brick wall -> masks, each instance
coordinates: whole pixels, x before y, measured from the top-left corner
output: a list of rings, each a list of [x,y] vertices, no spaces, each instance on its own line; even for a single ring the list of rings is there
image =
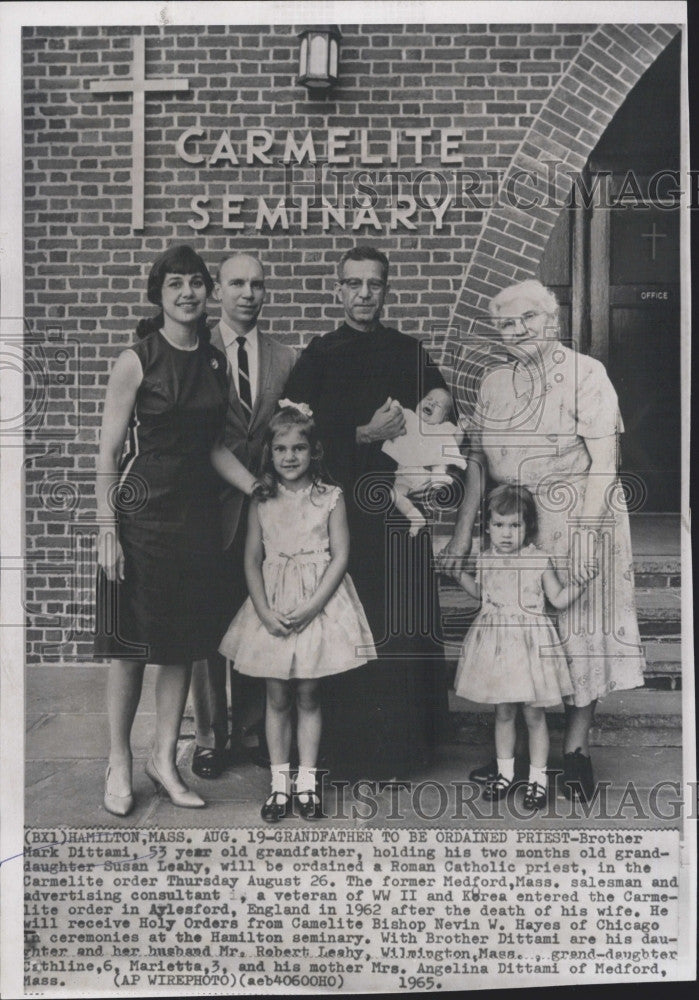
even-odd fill
[[[28,661],[89,656],[93,557],[90,521],[94,512],[92,476],[105,382],[116,354],[131,341],[136,320],[152,311],[145,299],[146,274],[154,256],[173,240],[191,242],[212,266],[231,247],[259,252],[266,266],[268,293],[261,324],[278,338],[301,347],[314,334],[332,328],[342,318],[332,293],[335,263],[343,250],[357,242],[371,242],[390,254],[392,292],[384,317],[405,331],[457,348],[485,298],[502,285],[534,273],[557,213],[554,209],[518,214],[457,193],[456,172],[538,170],[543,155],[555,155],[578,171],[631,87],[678,30],[673,26],[511,25],[343,25],[340,82],[327,100],[315,100],[296,84],[298,41],[291,26],[151,28],[28,28],[24,32],[25,168],[25,295],[30,361],[26,398],[37,411],[26,441]],[[288,128],[299,140],[312,129],[319,161],[325,160],[327,128],[369,129],[371,152],[386,152],[389,129],[433,128],[420,165],[408,139],[399,140],[397,163],[364,168],[377,180],[376,172],[401,171],[415,178],[423,171],[443,174],[455,196],[439,230],[426,207],[413,217],[416,228],[389,229],[388,180],[377,184],[380,231],[366,225],[352,231],[353,208],[347,211],[347,226],[322,231],[318,208],[311,209],[306,232],[292,211],[288,231],[254,231],[258,195],[273,204],[286,193],[281,165],[246,165],[240,151],[248,129],[268,129],[280,137],[271,153],[278,158]],[[134,233],[131,224],[131,96],[90,92],[89,81],[131,77],[133,34],[146,35],[146,78],[188,78],[190,90],[182,94],[153,92],[146,99],[145,229]],[[206,137],[186,147],[209,158],[223,129],[243,163],[188,164],[176,155],[175,142],[187,128],[205,129]],[[459,164],[440,164],[437,129],[463,130]],[[245,196],[242,232],[223,228],[223,198],[230,193]],[[194,193],[209,197],[210,224],[197,232],[188,223]],[[360,168],[357,136],[348,143],[347,175]],[[438,190],[427,181],[422,194]]]

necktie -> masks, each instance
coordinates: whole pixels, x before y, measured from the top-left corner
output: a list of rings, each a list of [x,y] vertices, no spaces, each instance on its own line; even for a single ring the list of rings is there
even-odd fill
[[[246,343],[246,337],[236,337],[238,345],[237,362],[238,360],[239,390],[239,398],[246,418],[249,423],[252,412],[252,399]]]

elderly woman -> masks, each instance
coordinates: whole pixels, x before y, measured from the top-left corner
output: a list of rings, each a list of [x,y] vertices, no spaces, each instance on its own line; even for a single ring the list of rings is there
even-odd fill
[[[589,749],[589,733],[597,700],[612,691],[642,686],[644,662],[634,603],[634,583],[628,516],[617,477],[618,437],[622,429],[616,394],[601,362],[563,346],[559,340],[558,305],[554,295],[538,281],[530,280],[506,288],[491,300],[490,314],[511,360],[485,371],[472,419],[471,448],[465,495],[453,537],[442,556],[442,567],[451,570],[470,550],[474,524],[480,503],[485,472],[495,482],[525,485],[535,497],[539,522],[539,543],[577,583],[591,581],[571,608],[559,614],[558,627],[567,655],[574,689],[573,704],[567,706],[564,745],[564,790],[567,796],[587,800],[595,790]],[[471,774],[477,781],[497,777],[495,763]]]
[[[145,663],[157,663],[154,750],[144,769],[157,788],[162,787],[174,805],[191,808],[204,806],[204,801],[184,784],[176,766],[176,747],[193,661],[205,657],[220,637],[220,612],[217,588],[220,551],[217,472],[247,494],[254,490],[255,478],[220,443],[228,398],[226,358],[210,344],[203,310],[214,283],[202,259],[188,246],[173,246],[155,261],[148,278],[147,299],[161,308],[157,315],[138,324],[137,341],[117,357],[107,386],[97,466],[98,558],[96,657],[110,659],[107,696],[111,747],[103,803],[110,813],[123,817],[133,809],[131,730],[140,697]]]

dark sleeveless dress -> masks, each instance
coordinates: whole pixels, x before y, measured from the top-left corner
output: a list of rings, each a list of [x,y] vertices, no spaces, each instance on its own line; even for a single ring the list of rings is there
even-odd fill
[[[226,357],[201,339],[195,351],[174,348],[160,332],[154,332],[130,347],[140,359],[143,373],[119,470],[119,485],[114,494],[119,537],[125,557],[124,581],[110,584],[101,568],[98,573],[95,648],[95,658],[116,657],[160,664],[186,663],[206,656],[220,638],[221,535],[218,498],[221,482],[210,463],[210,449],[222,432],[227,403]]]

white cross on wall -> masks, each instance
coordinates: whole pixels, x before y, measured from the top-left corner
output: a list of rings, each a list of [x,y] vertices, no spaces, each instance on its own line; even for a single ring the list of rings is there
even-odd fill
[[[145,80],[145,38],[141,35],[133,37],[133,79],[110,79],[90,82],[89,88],[92,92],[103,93],[125,93],[133,95],[132,121],[132,229],[141,231],[144,226],[145,139],[145,96],[147,92],[184,91],[189,89],[188,79]]]

